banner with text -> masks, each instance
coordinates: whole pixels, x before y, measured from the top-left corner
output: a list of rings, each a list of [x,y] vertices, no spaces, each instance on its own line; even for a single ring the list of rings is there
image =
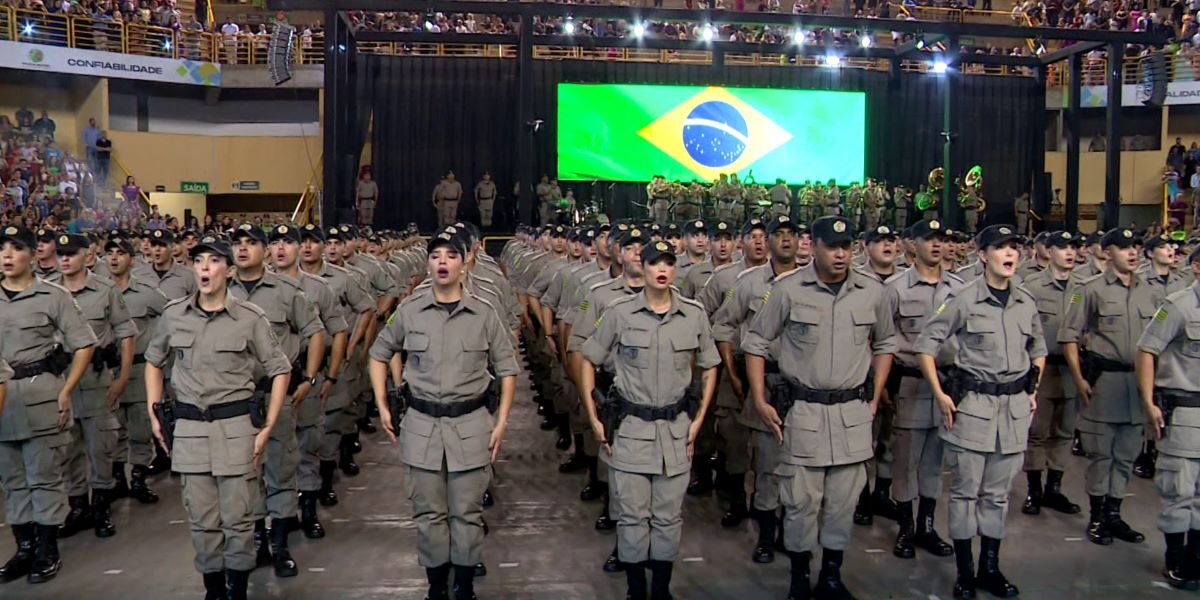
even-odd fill
[[[1200,81],[1178,81],[1168,83],[1165,105],[1174,105],[1200,104]],[[1107,86],[1082,86],[1079,105],[1083,108],[1095,108],[1107,106]],[[1122,106],[1140,106],[1147,98],[1143,86],[1135,84],[1127,84],[1122,86]],[[1064,88],[1062,95],[1062,106],[1067,108],[1068,94]]]
[[[221,80],[221,68],[219,64],[205,61],[132,55],[9,41],[0,41],[0,68],[11,68],[49,72],[55,72],[104,77],[123,78],[173,83],[219,87]]]

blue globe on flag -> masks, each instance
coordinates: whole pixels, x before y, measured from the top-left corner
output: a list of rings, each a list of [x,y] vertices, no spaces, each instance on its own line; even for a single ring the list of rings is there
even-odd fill
[[[729,103],[718,100],[710,100],[697,105],[690,111],[684,122],[682,134],[684,146],[689,156],[699,164],[713,168],[725,167],[734,163],[739,159],[749,144],[748,127],[745,119],[735,107]]]

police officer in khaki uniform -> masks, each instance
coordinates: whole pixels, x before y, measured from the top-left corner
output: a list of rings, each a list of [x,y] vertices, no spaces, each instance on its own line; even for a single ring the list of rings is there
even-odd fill
[[[974,598],[978,587],[998,597],[1015,597],[1019,592],[999,570],[999,549],[1006,532],[1005,521],[1012,480],[1019,468],[1026,447],[1029,424],[1036,400],[1034,392],[1045,361],[1046,349],[1035,299],[1025,288],[1011,284],[1019,261],[1021,238],[1010,225],[995,225],[984,228],[976,238],[983,276],[971,282],[939,306],[918,337],[914,349],[943,420],[941,436],[945,444],[945,461],[952,475],[949,506],[950,530],[958,569],[953,592],[954,598]],[[935,361],[940,349],[952,339],[958,343],[949,393],[939,378]],[[975,573],[972,543],[976,535],[981,537],[981,560]]]
[[[256,506],[255,535],[256,563],[260,566],[272,565],[277,577],[293,577],[299,572],[288,550],[287,534],[295,528],[299,510],[296,477],[300,456],[296,433],[295,416],[316,381],[326,346],[323,329],[314,305],[304,294],[298,281],[282,278],[265,270],[268,237],[260,227],[246,223],[233,232],[233,258],[237,267],[236,276],[228,287],[230,295],[260,307],[270,323],[275,337],[292,367],[286,409],[282,410],[270,437],[266,450],[263,473],[265,495]],[[269,379],[259,379],[257,393],[269,394]],[[307,388],[298,400],[294,394],[303,383]],[[271,517],[271,529],[267,531],[265,515]]]
[[[791,563],[790,599],[809,598],[809,562],[813,551],[820,545],[824,554],[815,596],[823,598],[850,597],[839,575],[844,553],[849,541],[855,499],[866,483],[865,462],[873,456],[871,424],[896,347],[894,325],[881,310],[882,285],[850,269],[851,247],[855,238],[847,218],[827,215],[814,221],[810,229],[814,243],[814,263],[776,278],[741,343],[746,354],[747,374],[756,409],[784,448],[778,469],[781,500],[785,510],[784,541]],[[774,341],[779,340],[778,360],[783,382],[768,395],[765,380],[766,361]]]
[[[738,403],[737,422],[750,431],[751,464],[755,474],[750,514],[758,524],[758,539],[752,554],[754,562],[764,564],[774,562],[780,493],[778,477],[775,473],[779,465],[781,448],[769,426],[760,418],[748,393],[746,378],[745,355],[741,349],[741,342],[756,314],[762,307],[766,293],[775,278],[796,268],[794,245],[786,235],[773,236],[767,241],[764,225],[759,219],[750,219],[743,227],[743,249],[745,256],[738,266],[754,265],[743,269],[728,289],[722,289],[716,275],[706,284],[701,296],[702,303],[707,306],[713,302],[706,299],[710,296],[725,298],[712,318],[713,333],[734,398]],[[771,346],[765,369],[768,388],[779,383],[778,344],[777,339]],[[765,246],[769,249],[769,263],[757,264]],[[722,399],[718,391],[717,412],[721,411]],[[739,477],[735,483],[741,487],[745,482]]]
[[[150,281],[171,300],[195,294],[196,289],[195,277],[185,265],[175,263],[174,253],[176,245],[175,235],[169,230],[156,229],[150,232],[151,265],[157,280]]]
[[[1200,480],[1200,388],[1194,375],[1200,367],[1200,285],[1194,282],[1200,270],[1200,253],[1194,252],[1188,259],[1193,278],[1191,286],[1168,296],[1144,330],[1139,340],[1135,366],[1141,404],[1152,439],[1159,441],[1155,483],[1164,504],[1158,519],[1158,527],[1164,533],[1166,548],[1163,576],[1172,587],[1193,590],[1200,588],[1200,496],[1197,485]]]
[[[92,526],[97,537],[107,538],[115,534],[109,507],[116,485],[113,466],[116,455],[119,424],[115,412],[119,399],[128,385],[133,362],[135,326],[119,291],[110,281],[91,274],[85,265],[90,250],[87,238],[77,234],[61,234],[55,242],[60,262],[60,270],[57,282],[69,291],[83,312],[98,341],[91,365],[72,394],[72,413],[74,418],[64,467],[71,510],[59,536],[67,537]],[[113,369],[119,369],[119,374],[114,380]],[[89,506],[89,486],[91,490],[91,502]]]
[[[0,339],[4,339],[0,359],[9,364],[14,372],[8,385],[8,397],[0,417],[0,483],[4,490],[7,523],[12,527],[19,547],[30,548],[34,559],[11,561],[0,574],[1,580],[10,581],[27,575],[29,583],[42,583],[55,577],[61,565],[57,544],[59,528],[69,513],[62,466],[69,438],[67,430],[73,422],[71,395],[89,367],[97,339],[68,290],[35,277],[33,267],[34,233],[22,227],[9,226],[0,230],[0,269],[4,277],[0,284]],[[67,355],[60,354],[60,342]]]
[[[439,226],[445,226],[453,223],[457,218],[458,205],[463,193],[461,184],[457,182],[453,171],[449,171],[435,187],[433,194],[433,204],[437,211]]]
[[[418,562],[427,569],[430,600],[447,599],[449,574],[453,565],[455,600],[474,600],[475,565],[481,562],[483,537],[482,498],[491,476],[489,465],[499,455],[519,369],[509,331],[495,307],[466,291],[461,282],[466,246],[457,234],[443,230],[430,239],[428,267],[433,284],[416,292],[403,301],[371,348],[369,371],[380,420],[392,441],[400,440],[404,484],[413,506],[418,532]],[[387,385],[389,377],[399,389],[405,382],[409,390],[408,411],[401,423],[393,424],[388,406]],[[494,423],[489,411],[492,377],[500,379],[500,397]]]
[[[56,253],[56,243],[57,233],[53,228],[42,227],[37,230],[37,244],[35,256],[36,260],[34,269],[36,276],[46,279],[56,274],[59,268]]]
[[[127,485],[127,493],[143,504],[157,503],[158,495],[148,487],[146,480],[155,452],[153,437],[145,407],[145,388],[144,383],[145,351],[156,330],[158,321],[168,299],[158,289],[132,272],[135,257],[133,243],[119,232],[115,232],[104,245],[109,274],[121,297],[137,330],[134,340],[134,352],[129,384],[120,398],[116,413],[119,424],[116,459],[113,464],[118,493]],[[125,462],[131,465],[128,485],[125,478]]]
[[[228,244],[208,235],[190,251],[197,292],[169,303],[146,354],[147,407],[155,436],[173,453],[172,468],[181,475],[183,501],[189,520],[197,570],[201,572],[209,597],[218,598],[223,590],[229,600],[245,600],[250,572],[256,567],[253,540],[255,506],[261,491],[259,465],[284,403],[291,367],[262,309],[227,292],[227,280],[234,274],[233,254]],[[155,405],[163,400],[163,368],[173,360],[174,430],[155,416]],[[273,380],[263,416],[251,402],[258,379],[262,373]],[[173,434],[173,446],[165,437]]]
[[[474,188],[474,196],[479,210],[481,227],[488,228],[492,226],[495,203],[497,196],[497,190],[490,172],[485,171],[481,179]]]
[[[303,229],[290,225],[281,225],[274,228],[270,236],[272,259],[277,277],[296,282],[315,306],[324,327],[327,349],[320,363],[325,375],[335,375],[340,368],[346,353],[349,325],[346,320],[347,310],[335,295],[334,288],[324,279],[301,270],[299,266]],[[297,443],[300,456],[296,477],[299,493],[300,525],[308,539],[324,538],[325,532],[316,512],[322,481],[320,468],[324,413],[323,408],[327,376],[299,382],[292,393],[293,401],[298,407],[295,414]],[[311,339],[303,339],[300,346],[307,347]],[[319,233],[319,229],[310,225],[312,231]]]
[[[1081,509],[1061,492],[1061,484],[1067,464],[1072,435],[1076,425],[1078,407],[1074,382],[1060,346],[1055,341],[1072,297],[1084,280],[1075,270],[1077,251],[1082,242],[1080,237],[1065,231],[1046,232],[1041,243],[1047,254],[1047,264],[1044,268],[1029,275],[1024,285],[1033,295],[1037,304],[1048,349],[1046,365],[1038,392],[1039,403],[1032,422],[1024,465],[1029,489],[1021,512],[1035,516],[1044,507],[1066,514],[1078,514]],[[1043,469],[1046,473],[1045,486],[1042,480]]]
[[[643,292],[612,301],[596,330],[583,345],[580,392],[594,432],[609,459],[611,500],[618,513],[618,557],[625,565],[629,600],[647,599],[646,563],[653,574],[649,597],[655,600],[669,600],[673,563],[678,559],[682,525],[682,508],[695,441],[716,386],[716,367],[720,362],[703,308],[673,290],[675,256],[668,243],[660,241],[645,245],[639,255],[646,283]],[[594,398],[596,365],[613,364],[613,385],[607,390],[597,390],[606,397],[602,410],[619,416],[603,424]],[[702,371],[700,393],[689,392],[693,367]]]
[[[1137,393],[1133,367],[1137,339],[1155,312],[1161,296],[1134,272],[1138,262],[1137,236],[1131,229],[1112,229],[1100,241],[1108,264],[1104,273],[1088,281],[1072,294],[1058,336],[1073,377],[1081,406],[1078,422],[1082,443],[1089,462],[1085,477],[1091,512],[1087,532],[1089,540],[1100,545],[1110,545],[1114,538],[1131,543],[1142,543],[1144,535],[1130,527],[1121,517],[1120,510],[1133,464],[1142,443],[1144,416]],[[1086,345],[1086,355],[1079,347]]]
[[[940,416],[930,388],[921,373],[915,348],[918,337],[934,311],[950,293],[963,285],[962,280],[942,268],[940,255],[945,236],[942,223],[936,219],[918,221],[910,230],[915,243],[915,261],[912,267],[889,280],[885,285],[883,301],[888,315],[897,330],[898,347],[888,388],[893,414],[893,434],[890,496],[896,503],[898,532],[893,552],[899,558],[914,558],[917,546],[936,556],[950,556],[954,550],[940,538],[934,528],[934,514],[941,491],[941,474],[943,462],[943,443],[939,435]],[[915,528],[913,518],[913,501],[918,501]]]

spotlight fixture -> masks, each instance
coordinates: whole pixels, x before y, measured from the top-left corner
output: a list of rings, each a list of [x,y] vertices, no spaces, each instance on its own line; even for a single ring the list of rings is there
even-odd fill
[[[839,68],[841,65],[841,59],[839,55],[830,54],[825,57],[825,66],[831,68]]]
[[[703,29],[702,35],[703,41],[708,42],[714,41],[715,34],[712,25],[705,25]]]
[[[926,43],[925,39],[923,35],[919,35],[916,41],[916,48],[919,50],[924,50],[926,47]]]
[[[646,29],[644,24],[640,22],[634,25],[633,32],[634,37],[640,39],[645,35]]]
[[[860,45],[864,48],[868,48],[872,46],[873,41],[869,32],[863,32],[860,38]]]
[[[574,21],[569,17],[565,22],[563,27],[564,31],[568,35],[572,35],[576,32],[576,27]]]
[[[806,42],[806,32],[802,29],[797,29],[793,35],[793,40],[796,45],[804,45]]]
[[[34,32],[34,24],[31,22],[26,22],[22,28],[22,34],[26,36],[32,36]]]
[[[163,50],[166,51],[170,51],[172,47],[171,41],[169,40],[165,40],[163,44]]]
[[[946,62],[940,58],[934,61],[932,65],[932,72],[936,74],[943,74],[947,72],[948,66]]]

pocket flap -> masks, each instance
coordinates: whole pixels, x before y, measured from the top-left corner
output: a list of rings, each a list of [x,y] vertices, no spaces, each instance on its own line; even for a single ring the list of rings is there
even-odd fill
[[[1010,396],[1009,403],[1009,412],[1011,417],[1015,419],[1023,419],[1029,416],[1032,410],[1029,398],[1023,394]]]
[[[42,327],[52,324],[49,315],[42,313],[35,313],[35,314],[24,317],[20,320],[19,328],[24,329]]]
[[[815,415],[796,415],[798,416],[788,418],[786,425],[787,425],[799,430],[815,432],[819,430],[819,418]]]
[[[143,304],[127,304],[127,308],[131,318],[139,319],[146,317],[149,313],[149,307]]]
[[[235,418],[233,419],[226,419],[221,421],[225,435],[230,438],[240,438],[253,436],[257,435],[259,430],[253,426],[249,418]]]
[[[217,351],[228,352],[241,352],[245,350],[247,343],[245,339],[240,337],[223,337],[217,340],[216,347]]]
[[[669,429],[671,434],[674,439],[679,439],[686,438],[691,422],[686,416],[681,415],[669,423]]]
[[[956,412],[984,419],[991,419],[994,414],[994,410],[988,404],[988,402],[973,394],[970,394],[960,402]]]
[[[431,418],[423,415],[419,416],[412,414],[416,411],[410,411],[405,417],[402,422],[401,427],[406,432],[423,437],[431,437],[434,428],[434,424]]]
[[[187,332],[178,332],[171,334],[169,342],[171,347],[191,347],[194,343],[194,334]]]
[[[619,437],[643,440],[653,440],[657,439],[657,429],[655,423],[645,421],[632,417],[626,417],[621,423],[617,431]]]
[[[809,308],[801,306],[792,308],[789,314],[789,321],[811,325],[816,325],[820,323],[820,316],[819,311]]]
[[[699,338],[695,335],[681,334],[680,333],[673,336],[671,340],[673,349],[677,351],[692,351],[699,348]]]
[[[1185,329],[1187,338],[1193,340],[1200,340],[1200,320],[1195,322],[1190,322],[1187,324]]]
[[[429,336],[424,333],[414,332],[409,332],[404,338],[402,346],[403,350],[418,351],[424,351],[428,349],[429,345]]]
[[[979,315],[970,315],[966,322],[966,329],[968,333],[990,333],[995,331],[995,322],[991,319],[985,316]]]
[[[867,403],[862,401],[851,401],[841,405],[841,414],[843,423],[847,428],[869,423],[873,420],[873,416]]]
[[[1200,410],[1192,409],[1182,409],[1176,408],[1171,416],[1171,425],[1176,426],[1200,428]]]
[[[916,300],[901,301],[898,311],[901,316],[911,318],[923,316],[926,312],[926,306],[922,301]]]
[[[1154,306],[1148,305],[1138,306],[1138,312],[1140,319],[1147,320],[1153,317],[1157,311],[1157,308]]]
[[[464,351],[473,352],[478,352],[487,351],[488,347],[487,339],[481,336],[470,336],[463,339],[462,346]]]
[[[1121,302],[1111,301],[1099,303],[1096,309],[1098,315],[1105,316],[1120,316],[1125,314],[1125,306]]]
[[[863,308],[855,309],[852,314],[853,323],[857,326],[874,325],[877,319],[874,308],[870,307],[865,307]]]
[[[455,424],[455,428],[460,437],[464,439],[470,438],[490,433],[491,427],[490,418],[485,418],[479,415],[468,415]]]
[[[650,345],[652,335],[650,331],[638,329],[629,329],[621,332],[620,343],[622,346],[643,348],[651,346]]]

